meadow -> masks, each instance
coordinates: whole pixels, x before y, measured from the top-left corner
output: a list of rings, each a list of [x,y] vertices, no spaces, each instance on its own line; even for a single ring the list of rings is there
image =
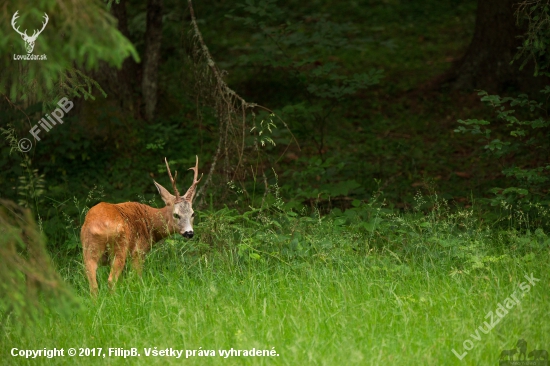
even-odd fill
[[[75,304],[68,309],[52,307],[43,310],[31,327],[19,327],[15,321],[4,327],[0,349],[6,364],[176,364],[333,365],[343,363],[351,365],[383,365],[497,364],[502,350],[513,349],[520,338],[528,341],[528,351],[548,348],[550,324],[546,319],[550,310],[548,267],[550,238],[540,229],[528,228],[524,219],[522,231],[504,227],[490,227],[477,218],[475,209],[451,210],[437,198],[417,196],[419,208],[406,214],[395,214],[386,208],[356,202],[353,209],[322,216],[317,212],[298,215],[292,212],[251,210],[244,214],[229,209],[202,212],[196,227],[197,236],[189,241],[173,237],[156,247],[147,259],[142,279],[128,267],[112,294],[107,288],[108,267],[99,270],[100,294],[96,301],[90,297],[81,258],[60,253],[53,255],[58,271],[75,292]],[[101,356],[84,356],[28,359],[8,357],[13,347],[24,349],[76,348],[78,352],[101,352]],[[249,356],[221,353],[232,349],[250,352],[257,350],[276,351],[276,356]],[[150,356],[155,347],[159,351],[168,349],[182,351],[181,355]],[[123,358],[123,349],[130,353],[133,347],[140,356]]]

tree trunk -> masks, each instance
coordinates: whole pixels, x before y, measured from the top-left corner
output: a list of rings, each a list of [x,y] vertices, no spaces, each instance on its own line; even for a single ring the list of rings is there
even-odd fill
[[[114,88],[123,108],[131,111],[131,112],[135,111],[133,93],[137,87],[136,83],[137,73],[137,65],[133,58],[129,57],[123,62],[121,69],[116,72],[116,85]],[[112,7],[112,13],[118,21],[118,30],[128,39],[130,39],[127,16],[126,5],[127,0],[120,0],[120,3],[113,2]]]
[[[528,64],[523,70],[519,70],[520,61],[510,64],[522,40],[517,37],[524,34],[526,29],[518,26],[515,13],[519,0],[478,0],[478,4],[474,36],[465,55],[450,72],[447,80],[453,89],[465,90],[482,89],[492,93],[498,93],[506,91],[522,91],[526,92],[541,90],[544,84],[544,78],[534,78],[532,64]]]
[[[132,57],[128,57],[123,62],[120,70],[110,65],[105,62],[101,62],[98,70],[92,72],[90,76],[100,84],[109,97],[109,102],[116,105],[126,112],[130,111],[131,114],[135,115],[138,108],[136,109],[134,93],[137,89],[139,84],[136,81],[138,74],[137,64]],[[128,39],[130,39],[128,28],[127,14],[126,9],[127,0],[120,0],[120,3],[113,2],[111,12],[118,21],[117,29]]]
[[[145,41],[146,47],[144,58],[142,86],[142,92],[145,103],[145,113],[146,119],[150,121],[154,118],[157,103],[158,83],[158,68],[159,64],[162,35],[162,0],[148,0],[147,7],[147,20]]]

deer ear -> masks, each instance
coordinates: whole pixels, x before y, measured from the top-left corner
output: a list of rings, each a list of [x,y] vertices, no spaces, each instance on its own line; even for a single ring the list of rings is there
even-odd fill
[[[154,182],[154,183],[162,199],[165,203],[167,206],[174,205],[176,198],[175,196],[170,193],[163,187],[155,181]]]

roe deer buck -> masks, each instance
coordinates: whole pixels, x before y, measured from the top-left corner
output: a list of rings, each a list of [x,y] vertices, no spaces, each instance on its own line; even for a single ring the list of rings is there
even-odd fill
[[[81,240],[83,248],[83,258],[92,296],[97,296],[98,290],[96,272],[100,259],[103,265],[110,259],[112,260],[111,269],[108,280],[110,289],[112,290],[125,264],[128,252],[131,256],[133,268],[141,275],[141,269],[144,256],[151,248],[153,244],[168,236],[177,232],[188,239],[194,236],[193,225],[194,212],[192,208],[192,203],[196,188],[202,177],[198,179],[198,157],[196,157],[196,166],[189,169],[194,171],[193,183],[182,198],[176,187],[177,170],[173,178],[166,157],[165,164],[176,196],[170,194],[167,190],[155,181],[153,181],[166,205],[163,209],[157,209],[140,203],[132,202],[113,204],[102,202],[91,208],[87,214],[81,230]]]

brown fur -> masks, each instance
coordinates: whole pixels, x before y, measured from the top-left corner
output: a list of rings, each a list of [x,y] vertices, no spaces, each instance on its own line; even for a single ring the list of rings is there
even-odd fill
[[[145,255],[151,248],[153,244],[178,231],[172,216],[174,206],[168,205],[161,209],[156,209],[149,206],[133,202],[116,204],[101,203],[91,208],[87,215],[81,230],[81,238],[83,249],[83,257],[92,295],[97,295],[98,289],[96,274],[98,263],[104,262],[106,255],[112,262],[111,271],[108,279],[110,288],[112,289],[124,267],[127,255],[131,255],[133,267],[141,274],[142,263]]]

